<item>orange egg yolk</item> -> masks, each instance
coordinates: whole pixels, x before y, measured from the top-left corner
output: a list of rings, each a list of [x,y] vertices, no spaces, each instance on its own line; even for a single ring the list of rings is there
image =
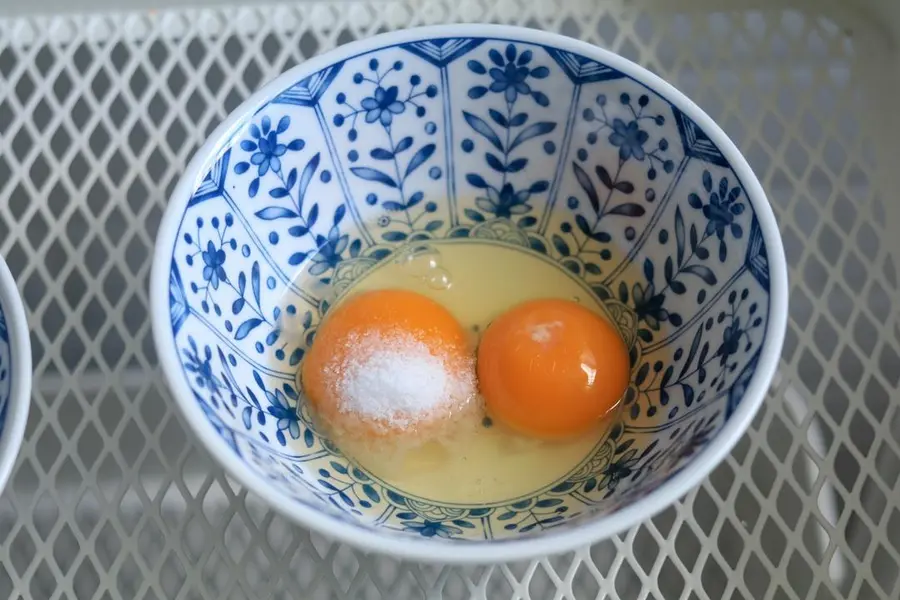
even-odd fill
[[[418,293],[403,290],[388,289],[363,292],[348,298],[332,309],[317,330],[313,344],[306,354],[300,369],[304,392],[321,417],[331,424],[358,435],[369,436],[398,433],[397,428],[383,422],[375,422],[360,414],[350,414],[341,408],[340,374],[333,366],[346,364],[360,348],[352,342],[364,336],[378,335],[387,340],[400,336],[423,343],[432,354],[446,359],[446,367],[451,370],[472,369],[472,352],[467,333],[449,311],[436,302]],[[394,377],[403,375],[401,365]]]
[[[561,438],[586,432],[615,407],[629,383],[630,363],[628,351],[614,327],[603,318],[575,302],[556,299],[545,299],[525,302],[511,309],[492,322],[486,330],[478,348],[477,371],[480,389],[490,416],[522,433],[543,438]]]

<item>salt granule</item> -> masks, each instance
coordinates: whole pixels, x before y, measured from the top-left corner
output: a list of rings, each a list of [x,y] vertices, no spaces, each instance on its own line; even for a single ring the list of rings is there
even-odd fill
[[[435,355],[432,348],[408,334],[400,333],[383,334],[379,332],[369,332],[361,336],[352,336],[347,342],[348,350],[343,361],[328,367],[337,382],[338,409],[343,413],[352,413],[396,426],[405,427],[437,417],[466,403],[474,395],[474,383],[470,365],[449,363],[446,356]]]

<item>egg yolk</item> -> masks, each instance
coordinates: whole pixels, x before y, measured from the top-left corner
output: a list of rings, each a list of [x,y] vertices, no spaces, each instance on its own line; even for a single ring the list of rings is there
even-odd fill
[[[366,436],[398,433],[400,429],[389,424],[341,409],[343,397],[340,388],[340,366],[359,358],[360,352],[365,352],[357,342],[365,338],[395,339],[399,336],[406,340],[411,339],[422,344],[434,355],[444,359],[446,368],[458,375],[462,369],[472,370],[472,352],[467,333],[449,311],[435,301],[415,292],[393,289],[362,292],[348,298],[333,308],[317,330],[313,344],[306,354],[300,369],[304,392],[321,417],[331,424],[351,433]],[[389,377],[403,377],[402,365],[398,365],[397,373],[391,373]],[[474,380],[474,374],[469,374],[469,381]]]
[[[630,362],[627,349],[614,327],[603,318],[575,302],[556,299],[545,299],[525,302],[511,309],[492,322],[486,330],[478,348],[477,371],[480,389],[490,416],[522,433],[543,438],[560,438],[587,432],[618,403],[629,382]]]

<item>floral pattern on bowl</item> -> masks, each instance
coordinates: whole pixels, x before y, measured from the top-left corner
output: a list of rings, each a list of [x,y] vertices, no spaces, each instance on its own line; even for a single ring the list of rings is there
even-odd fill
[[[690,115],[700,111],[617,59],[599,62],[596,51],[556,37],[511,28],[455,27],[360,43],[330,62],[324,59],[283,76],[223,129],[197,163],[197,179],[183,182],[172,201],[156,255],[153,302],[165,294],[165,322],[154,322],[168,376],[198,431],[215,432],[220,459],[271,488],[273,496],[362,532],[374,529],[387,535],[513,542],[522,536],[581,527],[655,492],[713,443],[738,410],[764,355],[779,351],[783,318],[773,328],[771,311],[787,301],[781,288],[773,305],[773,255],[780,287],[783,258],[765,199],[734,148],[724,149]],[[410,241],[467,239],[519,248],[556,262],[600,298],[630,346],[634,379],[625,396],[623,414],[589,456],[565,477],[529,495],[484,505],[457,505],[409,495],[350,463],[315,427],[294,380],[297,367],[330,301],[320,290],[345,287]],[[763,378],[772,377],[769,356]]]

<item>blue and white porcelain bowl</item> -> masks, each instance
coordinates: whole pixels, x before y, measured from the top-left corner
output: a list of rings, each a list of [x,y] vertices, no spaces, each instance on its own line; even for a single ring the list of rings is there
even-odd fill
[[[426,561],[491,562],[559,552],[615,534],[656,513],[698,484],[734,446],[761,404],[779,359],[786,324],[787,292],[785,258],[774,217],[760,184],[735,146],[706,114],[666,82],[623,58],[578,41],[533,30],[497,26],[455,25],[396,32],[349,44],[296,67],[263,88],[231,116],[196,155],[170,201],[157,239],[151,291],[155,339],[164,371],[190,426],[213,455],[244,485],[301,524],[367,549]],[[328,304],[319,292],[333,285],[341,289],[410,240],[466,238],[519,248],[559,263],[601,299],[631,348],[634,369],[622,416],[590,454],[565,477],[527,495],[479,505],[452,504],[395,489],[350,462],[315,427],[295,381],[298,364]],[[302,325],[304,335],[288,337],[280,328],[286,314]],[[299,269],[328,286],[297,284]]]
[[[14,280],[5,262],[0,257],[0,492],[1,494],[13,469],[24,435],[30,403],[32,370],[29,331],[25,311]]]

